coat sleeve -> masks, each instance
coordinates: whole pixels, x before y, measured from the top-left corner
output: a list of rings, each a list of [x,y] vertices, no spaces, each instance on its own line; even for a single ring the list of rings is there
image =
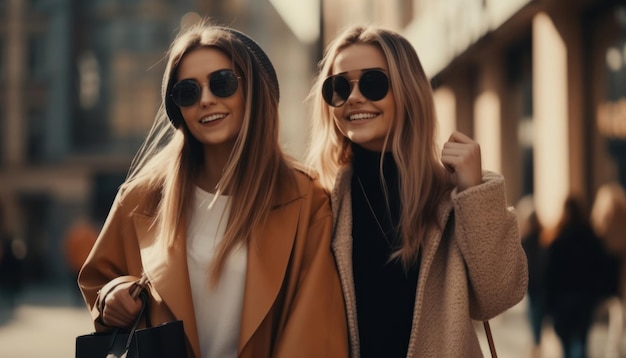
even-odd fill
[[[469,282],[470,314],[475,320],[487,320],[503,312],[518,303],[525,295],[528,283],[527,260],[521,244],[516,213],[506,204],[504,177],[485,171],[482,184],[459,193],[452,192],[455,214],[455,222],[454,235],[467,267]]]
[[[141,275],[141,262],[137,240],[132,224],[130,213],[123,204],[121,198],[122,196],[118,193],[103,227],[94,245],[79,274],[78,283],[93,320],[96,331],[103,331],[111,328],[104,325],[101,320],[101,307],[105,297],[114,287],[125,282],[138,280]]]
[[[332,232],[332,215],[328,196],[317,185],[312,185],[307,195],[310,199],[305,201],[309,206],[302,208],[297,239],[291,262],[285,304],[281,315],[282,331],[278,333],[275,352],[277,357],[348,357],[348,334],[344,302],[337,269],[330,245]]]

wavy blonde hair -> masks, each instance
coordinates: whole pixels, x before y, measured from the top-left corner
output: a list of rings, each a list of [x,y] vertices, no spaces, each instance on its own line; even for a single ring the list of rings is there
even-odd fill
[[[279,186],[294,180],[291,168],[295,163],[283,153],[279,143],[279,118],[278,111],[279,93],[276,75],[267,70],[267,66],[259,61],[258,55],[250,45],[246,36],[232,29],[212,25],[204,20],[181,31],[171,45],[162,82],[162,103],[149,134],[134,159],[125,185],[129,188],[146,186],[160,192],[154,223],[159,240],[166,246],[184,245],[184,238],[177,234],[186,228],[191,212],[195,182],[204,164],[204,154],[201,143],[193,137],[186,126],[178,108],[171,105],[169,94],[171,88],[177,80],[177,69],[185,55],[196,48],[207,47],[219,49],[231,59],[235,70],[242,78],[245,107],[244,120],[221,178],[216,188],[216,195],[229,193],[230,213],[224,237],[217,250],[211,270],[211,281],[217,282],[229,253],[239,244],[248,242],[254,228],[263,224],[275,201]]]
[[[339,52],[352,45],[359,44],[372,45],[381,51],[387,61],[390,80],[390,90],[394,95],[397,116],[387,134],[383,149],[392,153],[398,168],[401,209],[399,228],[403,244],[389,259],[399,259],[406,270],[416,262],[420,245],[431,228],[439,225],[437,218],[437,207],[439,202],[452,188],[449,176],[440,161],[439,152],[435,141],[437,126],[431,86],[413,47],[404,37],[393,31],[377,27],[353,26],[346,29],[329,44],[319,65],[320,70],[310,94],[307,98],[312,107],[311,144],[305,161],[318,172],[321,184],[329,191],[334,187],[334,182],[341,167],[351,162],[352,152],[349,139],[342,135],[334,123],[331,107],[324,102],[322,95],[322,85],[325,78],[333,73],[333,64]],[[380,166],[382,178],[382,155]]]

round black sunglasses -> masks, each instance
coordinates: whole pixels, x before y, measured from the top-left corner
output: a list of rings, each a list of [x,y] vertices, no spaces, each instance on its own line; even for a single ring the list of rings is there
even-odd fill
[[[231,96],[238,90],[238,81],[239,77],[235,74],[233,70],[227,69],[222,69],[209,74],[209,81],[208,86],[211,92],[217,97],[224,98]],[[181,107],[188,107],[197,103],[201,96],[202,92],[202,87],[197,81],[190,79],[185,79],[175,83],[171,90],[170,95],[175,104]]]
[[[343,74],[333,75],[326,78],[323,83],[322,88],[322,95],[324,99],[330,106],[339,107],[345,104],[352,91],[352,82],[358,82],[359,92],[366,98],[371,101],[377,101],[382,99],[387,95],[389,87],[389,80],[387,75],[381,70],[373,69],[375,70],[367,70],[362,72],[361,77],[357,80],[350,80]]]

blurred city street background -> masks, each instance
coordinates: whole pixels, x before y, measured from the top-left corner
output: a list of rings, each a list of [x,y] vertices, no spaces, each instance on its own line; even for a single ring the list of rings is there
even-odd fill
[[[34,286],[26,289],[19,296],[15,310],[9,309],[6,305],[0,306],[0,358],[68,358],[74,356],[74,345],[76,336],[93,332],[93,327],[87,309],[82,305],[77,304],[69,287],[59,286]],[[504,358],[523,358],[532,357],[531,333],[526,316],[526,299],[514,307],[490,322],[498,356]],[[622,336],[618,344],[619,355],[607,355],[608,323],[603,314],[599,314],[590,334],[589,358],[614,358],[626,356],[626,337]],[[545,324],[541,352],[543,358],[558,358],[562,356],[561,347],[549,324]],[[482,324],[477,323],[476,327],[482,346],[485,357],[489,357],[489,352]]]
[[[0,358],[72,357],[75,337],[93,330],[84,304],[77,301],[71,282],[99,232],[118,189],[162,102],[160,90],[166,48],[180,28],[206,16],[219,25],[228,25],[251,35],[266,51],[275,65],[281,88],[281,141],[287,153],[301,159],[309,141],[309,110],[305,101],[326,45],[343,28],[352,24],[374,24],[397,30],[413,43],[433,88],[441,144],[454,129],[466,133],[480,143],[483,168],[505,175],[507,201],[519,209],[520,227],[528,254],[532,287],[541,282],[542,256],[558,235],[565,215],[564,204],[573,193],[580,201],[582,223],[593,226],[594,236],[616,259],[610,281],[614,304],[598,307],[589,337],[589,356],[596,358],[626,357],[624,307],[626,287],[626,18],[625,0],[90,0],[0,0],[0,298]],[[533,350],[527,299],[491,322],[500,358],[560,358],[562,354],[557,336],[548,322],[543,328],[541,349]],[[552,266],[567,277],[570,270],[587,267],[586,252]],[[487,352],[482,325],[476,328]],[[16,292],[14,306],[5,298]]]

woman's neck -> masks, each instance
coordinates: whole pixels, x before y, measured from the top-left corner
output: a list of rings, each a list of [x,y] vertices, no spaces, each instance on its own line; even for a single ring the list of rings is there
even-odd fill
[[[197,186],[206,191],[214,194],[217,190],[217,187],[222,178],[229,161],[230,156],[232,151],[232,147],[228,148],[210,146],[212,147],[204,146],[204,162],[196,180]],[[224,192],[221,194],[229,194]]]

